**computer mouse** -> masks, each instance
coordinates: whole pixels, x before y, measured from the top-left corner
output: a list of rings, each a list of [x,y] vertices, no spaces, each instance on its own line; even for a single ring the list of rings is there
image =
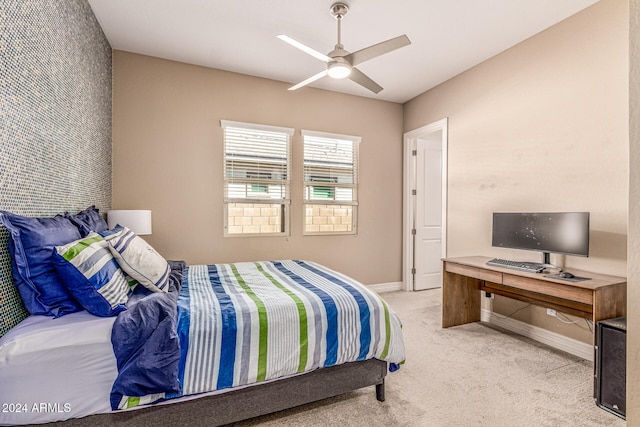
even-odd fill
[[[572,273],[568,272],[563,272],[558,275],[562,278],[573,278],[575,277]]]

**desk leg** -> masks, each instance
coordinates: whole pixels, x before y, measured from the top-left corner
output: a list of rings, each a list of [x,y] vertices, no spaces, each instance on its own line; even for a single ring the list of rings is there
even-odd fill
[[[613,318],[626,316],[627,299],[626,296],[626,283],[610,286],[595,291],[593,297],[593,319],[594,328],[598,321]]]
[[[442,327],[445,328],[462,324],[480,321],[481,315],[481,303],[480,280],[448,272],[443,268],[442,309]]]

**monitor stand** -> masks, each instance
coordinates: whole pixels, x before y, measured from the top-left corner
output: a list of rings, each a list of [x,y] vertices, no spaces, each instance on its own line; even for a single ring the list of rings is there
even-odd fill
[[[550,263],[550,253],[548,252],[542,252],[542,263],[546,270],[547,268],[552,269],[556,269],[559,271],[557,272],[562,272],[562,268],[554,265]]]

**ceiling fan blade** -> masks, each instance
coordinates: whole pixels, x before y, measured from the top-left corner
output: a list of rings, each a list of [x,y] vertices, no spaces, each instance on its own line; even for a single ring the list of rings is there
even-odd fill
[[[329,71],[325,70],[321,72],[297,84],[289,88],[288,90],[292,91],[298,89],[311,83],[319,79],[328,75],[328,72]]]
[[[375,93],[379,93],[383,88],[359,70],[357,68],[353,67],[350,74],[348,78]]]
[[[402,35],[362,49],[345,56],[345,57],[354,67],[366,61],[395,50],[408,45],[412,43],[406,35]]]
[[[331,58],[293,39],[285,35],[281,34],[276,36],[278,38],[310,55],[324,62],[327,62],[331,61]]]

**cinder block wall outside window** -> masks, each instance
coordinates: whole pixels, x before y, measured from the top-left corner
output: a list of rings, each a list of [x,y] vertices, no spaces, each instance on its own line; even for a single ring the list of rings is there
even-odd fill
[[[282,208],[281,204],[263,204],[241,203],[228,203],[228,234],[276,233],[281,231],[281,217],[280,213]]]
[[[305,232],[348,232],[352,231],[352,224],[353,206],[347,205],[319,205],[315,204],[311,205],[307,204],[306,209]]]

